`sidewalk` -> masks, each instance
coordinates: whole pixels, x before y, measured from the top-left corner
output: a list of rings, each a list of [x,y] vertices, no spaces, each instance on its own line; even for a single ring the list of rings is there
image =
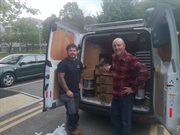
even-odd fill
[[[37,97],[36,97],[27,93],[17,92],[12,91],[8,90],[5,90],[1,89],[0,92],[0,117],[1,117],[8,114],[18,110],[26,107],[36,103],[43,100],[41,99],[43,98]]]

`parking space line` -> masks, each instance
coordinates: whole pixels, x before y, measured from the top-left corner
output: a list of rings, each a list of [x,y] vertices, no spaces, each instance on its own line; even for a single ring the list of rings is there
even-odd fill
[[[153,125],[155,124],[151,125],[150,130],[150,135],[157,135],[157,125]]]
[[[0,125],[1,126],[2,126],[12,121],[25,116],[26,115],[34,111],[42,108],[42,104],[41,106],[38,106],[29,110],[17,115],[15,115],[15,116],[5,120],[6,121],[1,122]]]
[[[36,115],[42,112],[41,110],[38,111],[33,113],[29,115],[28,116],[18,120],[2,128],[0,128],[0,133],[18,124]]]
[[[11,123],[1,128],[0,129],[0,133],[18,124],[36,115],[42,112],[43,111],[38,109],[42,108],[42,106],[38,106],[40,107],[36,107],[35,109],[32,109],[28,111],[24,112],[23,116],[21,113],[19,116],[16,116],[11,119],[4,122],[2,123],[4,124]],[[34,112],[32,111],[37,110]],[[27,115],[28,114],[30,115]]]
[[[35,103],[40,101],[41,100],[43,99],[37,99],[33,97],[30,97],[30,96],[19,93],[20,94],[18,94],[4,98],[0,99],[1,108],[0,109],[0,117],[12,112],[20,109]]]

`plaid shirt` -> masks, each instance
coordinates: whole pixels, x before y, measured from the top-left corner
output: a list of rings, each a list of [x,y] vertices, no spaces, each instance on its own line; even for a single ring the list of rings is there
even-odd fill
[[[117,57],[114,53],[112,56],[112,69],[111,67],[113,78],[113,96],[116,97],[122,97],[127,95],[125,93],[123,96],[122,92],[125,86],[126,87],[131,87],[135,94],[139,87],[140,88],[144,87],[145,82],[148,76],[148,71],[145,65],[141,64],[137,58],[129,53],[125,51],[120,57]]]

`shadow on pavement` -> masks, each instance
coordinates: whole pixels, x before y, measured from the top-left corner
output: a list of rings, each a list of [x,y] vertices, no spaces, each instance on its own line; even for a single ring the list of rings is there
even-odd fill
[[[7,90],[0,89],[0,99],[3,98],[14,95],[20,93],[18,92]]]

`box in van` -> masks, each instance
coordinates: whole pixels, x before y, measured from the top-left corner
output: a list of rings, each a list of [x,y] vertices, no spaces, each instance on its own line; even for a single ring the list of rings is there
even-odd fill
[[[154,8],[150,8],[146,10],[144,19],[140,19],[123,21],[106,23],[86,26],[85,28],[86,32],[82,33],[75,28],[62,21],[60,22],[55,22],[52,26],[49,38],[49,41],[47,53],[47,59],[45,68],[44,87],[44,111],[57,107],[61,104],[59,97],[59,86],[57,78],[57,65],[62,59],[66,57],[66,46],[70,43],[78,44],[80,49],[78,58],[82,61],[86,68],[84,71],[83,82],[83,87],[80,92],[81,96],[81,109],[85,111],[99,113],[108,114],[111,103],[113,87],[112,75],[111,72],[105,74],[102,69],[102,64],[111,64],[111,57],[113,53],[112,44],[113,39],[120,37],[125,40],[127,51],[134,55],[148,68],[149,74],[148,79],[146,82],[144,90],[139,89],[135,97],[135,102],[133,108],[133,115],[137,118],[143,119],[144,118],[153,118],[161,122],[173,135],[177,135],[177,128],[179,127],[180,103],[180,77],[179,70],[180,72],[179,57],[179,48],[175,20],[171,8],[165,3]]]

